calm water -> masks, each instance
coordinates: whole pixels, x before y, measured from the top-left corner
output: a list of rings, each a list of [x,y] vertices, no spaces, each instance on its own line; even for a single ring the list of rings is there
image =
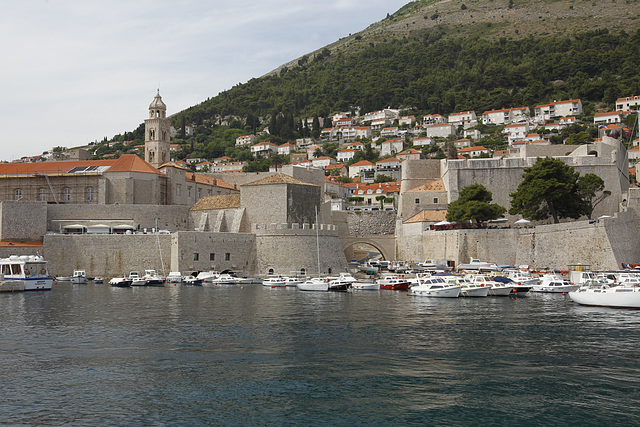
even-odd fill
[[[211,425],[234,424],[285,425],[584,425],[640,424],[640,363],[640,312],[579,307],[559,295],[532,295],[524,298],[432,299],[391,291],[348,293],[304,293],[294,289],[264,288],[260,285],[216,287],[116,288],[106,285],[57,284],[51,292],[0,294],[0,425]]]

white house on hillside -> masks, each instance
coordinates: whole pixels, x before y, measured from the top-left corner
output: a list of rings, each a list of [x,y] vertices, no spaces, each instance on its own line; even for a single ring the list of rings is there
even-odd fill
[[[451,136],[456,136],[456,127],[453,125],[448,123],[446,124],[437,124],[431,125],[427,127],[427,136],[432,138],[435,137],[441,137],[445,138]]]
[[[553,102],[548,104],[537,105],[534,109],[535,113],[535,120],[537,124],[542,124],[549,120],[559,117],[582,114],[582,104],[580,99],[572,99],[570,100]]]

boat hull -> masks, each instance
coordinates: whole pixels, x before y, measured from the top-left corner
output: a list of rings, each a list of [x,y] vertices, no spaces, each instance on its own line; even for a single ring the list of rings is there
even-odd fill
[[[378,290],[380,289],[380,285],[376,283],[355,283],[351,284],[351,289],[354,290]]]
[[[414,287],[409,290],[409,294],[417,296],[423,296],[439,298],[458,298],[460,294],[461,290],[461,286],[452,286],[444,288],[430,289],[422,289],[418,286],[419,287]]]
[[[511,286],[507,286],[505,287],[491,287],[489,290],[488,295],[491,296],[507,296],[512,295],[514,294],[514,290],[515,288]]]
[[[302,291],[307,291],[326,292],[330,289],[327,283],[301,283],[297,285],[297,288]]]
[[[53,285],[53,277],[40,277],[36,278],[16,279],[10,279],[15,280],[22,281],[24,284],[24,291],[34,291],[51,290]]]
[[[615,308],[640,309],[640,289],[634,288],[614,288],[584,291],[582,290],[574,291],[569,293],[570,298],[575,302],[582,305]]]
[[[465,297],[487,297],[489,293],[489,287],[482,287],[466,288],[464,286],[461,290],[460,296]]]

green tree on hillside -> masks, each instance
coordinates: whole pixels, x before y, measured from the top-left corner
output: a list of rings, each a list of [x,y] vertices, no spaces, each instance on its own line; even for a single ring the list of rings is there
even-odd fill
[[[491,204],[492,198],[492,193],[480,184],[473,184],[463,188],[457,200],[449,204],[447,215],[446,217],[448,221],[461,222],[472,220],[479,223],[489,220],[496,219],[506,212],[506,208],[496,204]]]
[[[523,180],[519,185],[516,192],[511,194],[511,208],[508,212],[512,215],[520,214],[525,218],[532,220],[544,220],[551,216],[556,224],[562,218],[572,218],[577,219],[588,212],[588,206],[584,198],[586,193],[581,194],[579,183],[579,173],[560,160],[547,157],[539,158],[533,166],[524,170]]]

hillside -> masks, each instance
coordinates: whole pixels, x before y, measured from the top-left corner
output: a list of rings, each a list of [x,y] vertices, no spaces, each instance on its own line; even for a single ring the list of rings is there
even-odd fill
[[[310,134],[300,120],[309,117],[327,117],[334,112],[358,109],[362,114],[390,106],[411,111],[416,115],[471,110],[481,112],[491,109],[534,105],[560,99],[581,98],[588,116],[599,110],[610,108],[617,97],[640,93],[640,11],[640,0],[564,1],[473,0],[464,2],[421,0],[409,3],[393,14],[362,31],[295,60],[266,75],[237,86],[171,117],[173,125],[180,128],[186,124],[205,125],[186,148],[186,153],[239,157],[240,153],[232,151],[235,136],[254,132],[269,124],[274,142],[282,142]],[[142,136],[139,128],[132,137]]]

